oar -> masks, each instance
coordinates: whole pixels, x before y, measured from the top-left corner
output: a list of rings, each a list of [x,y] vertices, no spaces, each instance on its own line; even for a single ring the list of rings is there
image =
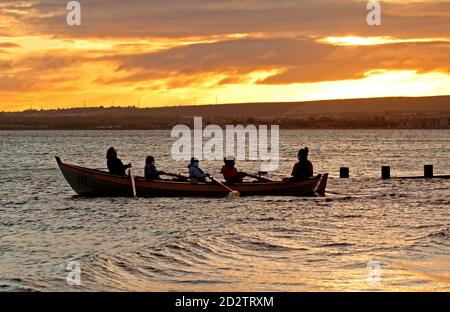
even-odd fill
[[[215,182],[217,183],[229,191],[230,193],[231,194],[236,197],[240,197],[240,195],[239,191],[235,190],[232,189],[224,184],[218,180],[211,176],[210,175],[210,179]]]
[[[129,173],[131,181],[133,193],[135,199],[137,199],[137,195],[135,181],[134,176],[131,169],[129,169]]]
[[[261,182],[273,182],[273,181],[259,176],[246,173],[248,174],[245,174],[249,177],[254,178]]]
[[[189,179],[189,178],[180,174],[168,173],[164,172],[166,173],[160,175],[170,176],[168,177],[173,177],[181,179],[188,181]]]

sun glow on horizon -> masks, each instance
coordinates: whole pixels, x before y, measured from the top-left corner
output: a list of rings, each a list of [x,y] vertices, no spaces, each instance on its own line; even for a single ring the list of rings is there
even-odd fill
[[[347,36],[343,37],[328,37],[317,40],[323,43],[330,44],[338,46],[370,46],[390,44],[401,43],[416,43],[439,42],[443,42],[450,43],[450,38],[413,38],[405,39],[397,38],[389,36],[361,37],[357,36]]]
[[[298,84],[298,83],[283,85],[263,85],[254,83],[262,78],[266,78],[274,73],[273,71],[259,72],[251,75],[247,82],[212,87],[208,89],[202,88],[189,87],[163,91],[150,91],[128,92],[126,87],[114,93],[114,89],[97,92],[93,91],[84,93],[72,92],[56,94],[36,93],[31,101],[24,98],[1,111],[17,111],[30,109],[30,104],[35,109],[73,108],[86,106],[90,107],[137,106],[143,108],[188,105],[196,105],[269,102],[292,102],[343,99],[399,96],[409,97],[450,95],[450,75],[442,73],[418,73],[412,70],[398,71],[375,70],[367,73],[364,79]],[[26,100],[27,104],[20,104]]]

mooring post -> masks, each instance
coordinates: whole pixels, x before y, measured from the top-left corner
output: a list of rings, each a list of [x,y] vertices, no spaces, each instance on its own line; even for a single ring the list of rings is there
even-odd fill
[[[381,171],[382,179],[390,179],[391,177],[391,167],[389,166],[382,166]]]
[[[433,165],[425,165],[424,168],[424,177],[427,178],[433,178],[434,176],[433,169]]]
[[[340,178],[343,179],[348,179],[350,175],[350,171],[348,167],[341,167],[340,170]]]

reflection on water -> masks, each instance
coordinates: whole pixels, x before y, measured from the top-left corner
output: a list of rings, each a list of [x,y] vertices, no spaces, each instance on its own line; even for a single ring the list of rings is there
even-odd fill
[[[298,148],[308,145],[316,171],[330,172],[329,194],[322,198],[265,197],[216,199],[143,199],[135,200],[123,198],[85,199],[72,197],[73,193],[62,177],[52,157],[57,154],[67,161],[96,168],[105,167],[104,153],[109,145],[117,146],[122,159],[142,167],[146,154],[155,154],[160,168],[183,172],[186,164],[169,160],[171,141],[168,131],[90,132],[86,131],[34,132],[0,132],[2,168],[0,208],[0,290],[146,290],[150,291],[185,290],[307,291],[322,290],[450,290],[450,204],[449,180],[401,180],[383,181],[379,179],[380,165],[392,165],[393,175],[421,175],[425,163],[434,163],[437,172],[448,174],[450,131],[359,131],[291,131],[281,132],[281,168],[272,178],[289,174]],[[66,283],[66,264],[73,260],[81,261],[82,287],[73,287]],[[370,261],[380,264],[380,285],[368,283]],[[336,179],[340,166],[351,167],[352,180]],[[259,171],[259,162],[245,162],[238,164],[245,172]],[[216,174],[220,169],[221,163],[204,162],[203,167]]]

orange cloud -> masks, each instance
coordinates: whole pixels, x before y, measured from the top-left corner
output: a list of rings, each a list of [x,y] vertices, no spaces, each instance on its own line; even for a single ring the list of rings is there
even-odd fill
[[[348,84],[376,83],[387,95],[404,95],[406,87],[412,84],[425,95],[450,94],[450,1],[384,1],[382,27],[369,27],[366,23],[366,2],[354,0],[283,0],[201,1],[195,0],[151,1],[145,0],[111,1],[96,0],[82,1],[82,27],[68,27],[65,22],[67,10],[60,0],[3,0],[0,5],[0,110],[22,109],[32,103],[40,103],[43,107],[66,106],[79,106],[86,99],[97,106],[113,101],[120,106],[135,103],[140,99],[148,105],[176,105],[190,102],[195,97],[201,103],[211,103],[217,94],[224,101],[249,101],[279,99],[282,91],[291,100],[315,99],[348,96]],[[397,84],[390,82],[391,77],[402,77]],[[368,90],[359,96],[373,96]]]

